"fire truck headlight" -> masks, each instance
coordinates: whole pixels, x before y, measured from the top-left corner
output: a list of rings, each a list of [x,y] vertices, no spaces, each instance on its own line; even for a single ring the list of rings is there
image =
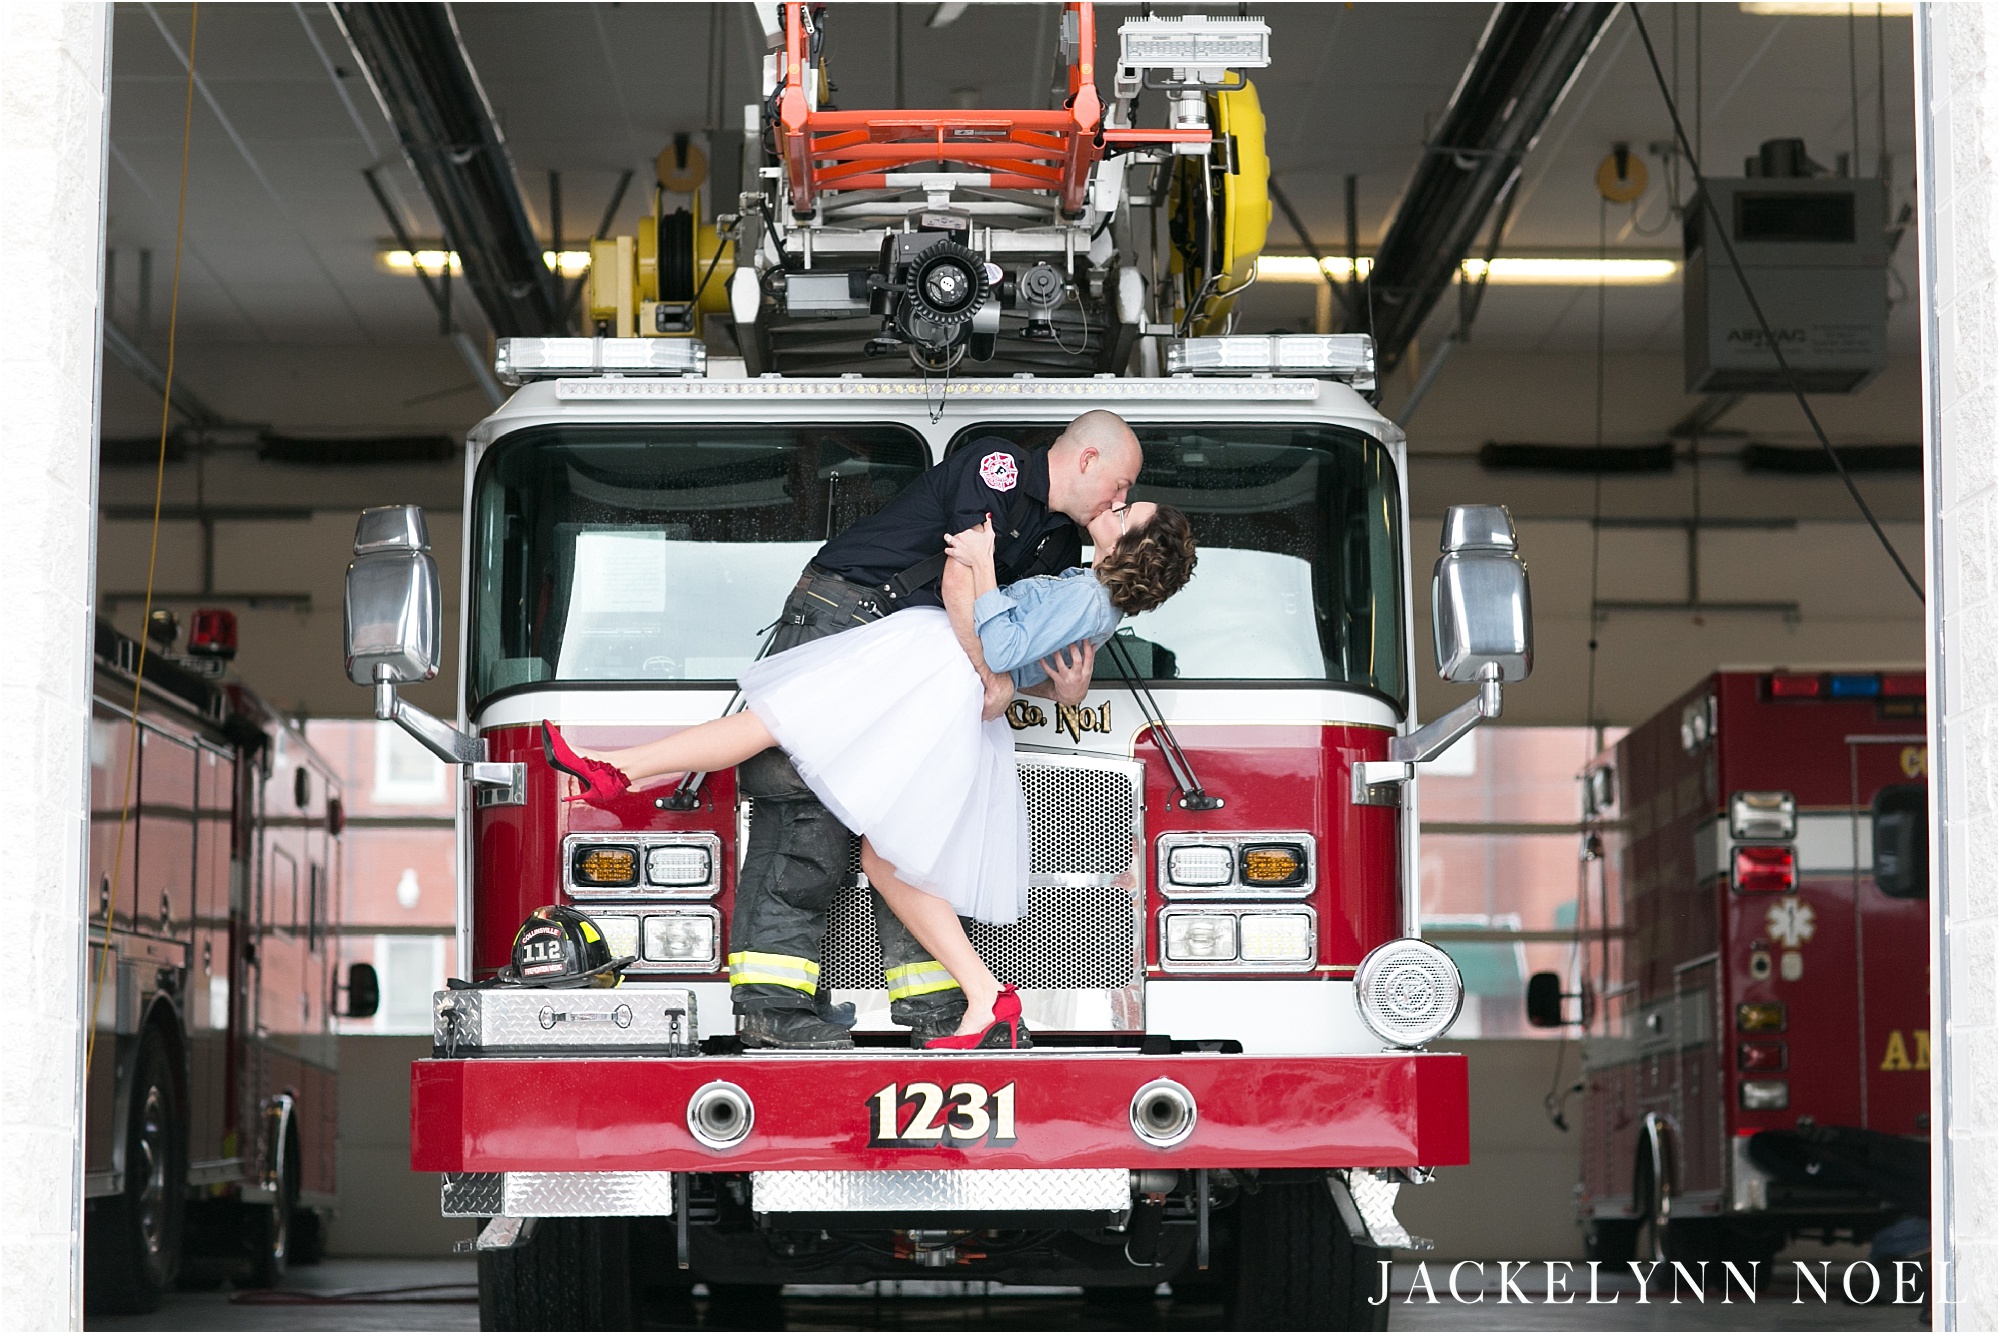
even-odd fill
[[[1463,983],[1457,967],[1445,952],[1419,939],[1403,938],[1379,946],[1365,958],[1356,973],[1355,1000],[1364,1023],[1385,1042],[1401,1047],[1419,1047],[1445,1033],[1457,1017],[1463,1000]]]
[[[1214,887],[1228,885],[1232,879],[1233,859],[1229,848],[1209,845],[1189,845],[1171,848],[1167,858],[1166,878],[1174,885],[1189,887]]]
[[[646,857],[646,877],[649,884],[665,887],[685,887],[707,885],[711,874],[711,861],[709,852],[705,847],[668,845],[651,848]]]
[[[635,957],[639,954],[640,923],[638,918],[632,916],[614,915],[593,912],[590,919],[597,924],[604,936],[613,958]]]
[[[1776,1079],[1744,1080],[1739,1087],[1739,1098],[1741,1109],[1748,1111],[1760,1111],[1783,1110],[1789,1106],[1789,1081]]]
[[[707,964],[715,958],[716,918],[706,913],[669,914],[646,917],[644,927],[644,957],[649,961],[686,964]]]
[[[1182,913],[1169,915],[1166,920],[1166,955],[1169,960],[1177,962],[1209,962],[1234,960],[1237,954],[1236,919],[1231,915]]]
[[[1297,962],[1312,959],[1315,953],[1313,918],[1306,913],[1259,913],[1244,915],[1240,920],[1239,930],[1241,957],[1246,962]]]

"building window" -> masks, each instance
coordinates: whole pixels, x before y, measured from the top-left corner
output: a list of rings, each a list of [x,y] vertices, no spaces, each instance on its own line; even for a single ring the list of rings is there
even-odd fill
[[[447,796],[448,766],[426,749],[397,724],[385,721],[374,724],[374,778],[371,796],[375,803],[387,805],[436,805]]]
[[[1560,1037],[1565,1030],[1530,1028],[1525,1019],[1525,983],[1533,972],[1552,971],[1573,981],[1579,976],[1586,945],[1610,939],[1605,904],[1616,904],[1615,867],[1583,856],[1587,835],[1581,778],[1595,754],[1617,743],[1623,729],[1494,727],[1477,729],[1422,771],[1419,876],[1424,936],[1452,955],[1466,983],[1466,1005],[1451,1033],[1458,1038]]]

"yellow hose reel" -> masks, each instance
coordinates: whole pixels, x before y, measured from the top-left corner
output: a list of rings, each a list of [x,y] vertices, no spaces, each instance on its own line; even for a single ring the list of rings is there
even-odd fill
[[[1264,117],[1255,87],[1246,80],[1242,87],[1210,93],[1206,102],[1216,141],[1207,157],[1178,158],[1170,186],[1171,270],[1179,279],[1174,322],[1197,335],[1225,332],[1236,295],[1251,283],[1267,235],[1271,214]]]
[[[728,308],[727,287],[734,268],[732,255],[715,256],[731,245],[712,225],[698,223],[700,200],[698,192],[691,197],[691,207],[667,212],[656,207],[655,214],[641,219],[635,235],[592,241],[586,301],[589,330],[604,329],[611,337],[658,336],[700,337],[702,315],[724,313]]]

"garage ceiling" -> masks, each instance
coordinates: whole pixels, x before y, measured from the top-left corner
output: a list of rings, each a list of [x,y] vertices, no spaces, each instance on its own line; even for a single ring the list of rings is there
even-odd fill
[[[380,349],[412,344],[437,352],[437,317],[415,280],[379,271],[375,254],[389,231],[360,173],[379,165],[415,231],[435,236],[435,223],[329,11],[320,4],[247,4],[206,7],[199,37],[182,300],[184,348]],[[703,131],[712,101],[732,120],[754,91],[749,8],[736,4],[463,4],[455,10],[468,48],[507,133],[535,225],[548,235],[547,171],[563,173],[566,235],[592,227],[625,168],[649,180],[651,158],[675,131]],[[1359,176],[1364,247],[1378,234],[1481,32],[1489,10],[1480,5],[1272,5],[1276,64],[1258,80],[1271,123],[1274,167],[1323,247],[1338,244],[1343,176]],[[1730,5],[1700,6],[1703,152],[1724,171],[1768,137],[1801,136],[1822,163],[1853,147],[1851,101],[1861,109],[1860,155],[1871,171],[1877,155],[1875,17],[1856,22],[1856,82],[1850,90],[1846,19],[1749,15]],[[161,342],[172,249],[189,14],[186,6],[144,3],[117,6],[109,240],[117,255],[114,311],[121,325]],[[1593,168],[1617,139],[1640,151],[1671,133],[1629,17],[1618,17],[1530,156],[1505,248],[1509,253],[1593,253],[1599,237]],[[1026,104],[1051,56],[1055,9],[1046,5],[976,5],[944,29],[926,27],[931,5],[904,7],[906,99],[912,103]],[[1594,289],[1509,287],[1488,293],[1476,338],[1515,350],[1578,350],[1595,340]],[[888,4],[836,4],[829,59],[841,105],[889,105],[893,95]],[[1679,348],[1678,286],[1616,290],[1606,312],[1613,351],[1671,353]],[[1892,189],[1899,204],[1914,189],[1908,19],[1884,21]],[[1637,207],[1607,210],[1607,244],[1618,253],[1673,253],[1659,160],[1652,158],[1653,185]],[[375,426],[475,419],[483,401],[462,366],[445,357],[436,401],[380,404]],[[1679,49],[1681,93],[1693,116],[1696,6],[1645,7],[1665,59]],[[1310,319],[1311,287],[1255,291],[1245,319],[1276,327]],[[146,395],[118,394],[114,412],[106,433],[146,428]],[[1892,316],[1892,348],[1915,349],[1914,303],[1899,301]],[[149,327],[141,330],[139,250],[153,252]],[[187,381],[223,412],[237,414],[230,384],[205,385]],[[639,187],[626,196],[619,225],[629,227],[645,206]],[[1272,248],[1298,248],[1289,227],[1275,223]],[[1904,246],[1897,264],[1909,291],[1915,247]],[[713,39],[721,45],[720,90],[707,56]],[[461,290],[460,319],[484,332]]]

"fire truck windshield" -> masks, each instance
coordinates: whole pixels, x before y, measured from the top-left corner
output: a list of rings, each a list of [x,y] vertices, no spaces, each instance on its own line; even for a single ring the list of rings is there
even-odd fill
[[[1152,680],[1337,683],[1376,690],[1401,708],[1404,701],[1400,493],[1389,450],[1359,431],[1324,425],[1134,423],[1144,450],[1144,466],[1130,498],[1176,505],[1189,515],[1200,548],[1197,572],[1185,590],[1162,607],[1129,620],[1120,634],[1136,671]],[[1059,425],[1006,423],[968,427],[951,442],[953,450],[989,435],[1034,448],[1053,442]],[[1098,656],[1097,685],[1112,685],[1121,680],[1109,655]]]
[[[530,429],[503,439],[481,463],[475,488],[472,598],[472,697],[483,698],[510,687],[550,681],[731,681],[754,658],[787,591],[822,541],[886,502],[926,467],[929,453],[920,435],[898,424],[837,426],[595,426]]]
[[[470,696],[475,703],[508,688],[569,681],[729,682],[754,658],[788,589],[821,542],[890,499],[927,465],[925,442],[904,425],[646,426],[535,427],[504,438],[482,460],[475,485]],[[1158,680],[1350,684],[1403,703],[1399,496],[1389,452],[1360,432],[1319,425],[1139,426],[1146,464],[1133,498],[1173,503],[1188,511],[1202,549],[1196,577],[1173,602],[1130,621],[1125,642],[1139,674]],[[968,428],[952,444],[997,434],[1040,446],[1061,427],[993,424]],[[1099,684],[1118,682],[1107,655],[1100,655]]]

